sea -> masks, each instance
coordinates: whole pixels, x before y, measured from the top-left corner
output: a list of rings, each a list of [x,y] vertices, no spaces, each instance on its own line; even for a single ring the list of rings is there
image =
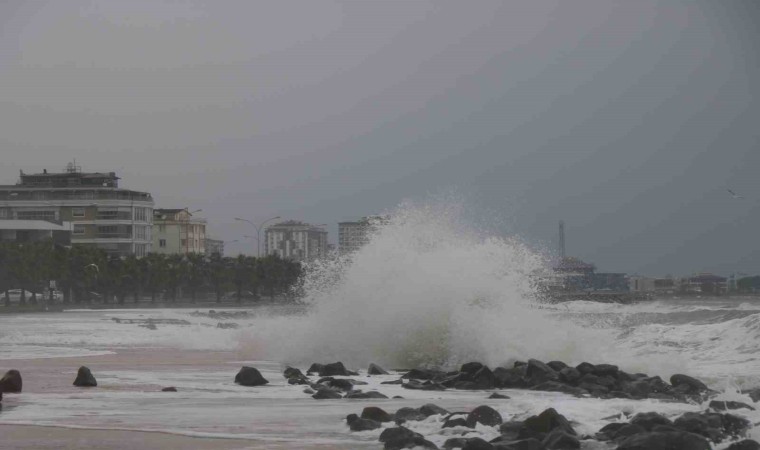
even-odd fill
[[[548,304],[535,296],[535,275],[548,261],[520,239],[484,233],[447,208],[413,206],[397,211],[392,222],[376,232],[371,241],[356,254],[311,265],[300,288],[302,302],[270,303],[237,307],[76,309],[53,313],[0,315],[0,371],[27,366],[23,393],[6,395],[0,410],[0,424],[152,431],[189,436],[258,440],[296,449],[316,444],[380,450],[379,431],[350,432],[344,418],[371,405],[390,411],[433,403],[453,411],[467,411],[484,404],[496,408],[506,420],[519,420],[552,407],[572,421],[579,435],[592,435],[603,426],[639,412],[656,411],[669,416],[706,409],[706,405],[648,400],[575,398],[566,394],[520,390],[502,390],[510,399],[487,399],[492,391],[415,391],[381,382],[399,379],[400,370],[416,367],[456,368],[465,362],[478,361],[495,368],[534,358],[544,361],[558,360],[574,365],[584,362],[613,364],[630,373],[641,372],[667,378],[679,372],[699,378],[719,393],[716,398],[753,403],[743,390],[760,386],[760,297],[713,297],[664,298],[627,305],[581,301]],[[367,382],[359,388],[379,391],[390,398],[379,400],[314,400],[301,385],[289,385],[281,373],[288,365],[305,371],[310,364],[340,361],[360,374],[351,378]],[[408,425],[439,446],[463,430],[441,428],[442,415]],[[257,367],[270,384],[246,388],[233,382],[241,366]],[[98,388],[81,389],[71,386],[78,367],[86,362],[98,380]],[[498,436],[496,429],[478,426],[473,433],[486,439]],[[389,375],[367,376],[369,362],[387,368]],[[738,414],[760,423],[759,412],[739,409]],[[160,392],[166,386],[176,387],[178,392]],[[750,437],[760,438],[760,430],[751,430]]]

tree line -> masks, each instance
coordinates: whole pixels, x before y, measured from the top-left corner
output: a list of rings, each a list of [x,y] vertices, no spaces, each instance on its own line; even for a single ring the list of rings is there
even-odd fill
[[[20,289],[19,304],[37,303],[48,289],[50,280],[55,280],[62,302],[71,304],[96,302],[124,304],[129,301],[137,302],[147,298],[154,303],[157,299],[165,301],[192,300],[212,298],[219,302],[230,297],[238,302],[248,299],[256,300],[264,296],[294,298],[301,273],[301,264],[272,255],[258,258],[249,256],[225,257],[215,254],[209,256],[196,254],[178,255],[150,254],[139,259],[133,255],[123,257],[109,255],[103,250],[93,246],[77,245],[69,247],[54,245],[50,242],[29,243],[0,243],[0,295],[6,306],[10,305],[10,290]],[[31,293],[27,299],[26,291]]]

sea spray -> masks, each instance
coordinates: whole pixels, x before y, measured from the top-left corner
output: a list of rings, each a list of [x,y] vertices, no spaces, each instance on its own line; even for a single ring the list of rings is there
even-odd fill
[[[517,238],[487,235],[468,225],[462,204],[440,201],[422,205],[405,204],[392,213],[390,221],[376,229],[368,243],[355,253],[308,266],[303,288],[310,311],[304,317],[274,318],[243,336],[243,348],[254,357],[304,364],[340,360],[357,367],[376,362],[392,367],[439,366],[452,367],[467,361],[477,360],[494,365],[525,358],[561,359],[571,363],[586,360],[612,362],[603,358],[616,354],[609,346],[613,336],[609,331],[585,328],[535,307],[535,274],[546,266],[543,259]]]

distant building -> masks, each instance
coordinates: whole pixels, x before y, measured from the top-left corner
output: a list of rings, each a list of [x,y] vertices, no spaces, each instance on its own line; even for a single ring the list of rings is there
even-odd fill
[[[215,239],[205,238],[205,254],[211,256],[209,255],[217,254],[220,256],[224,256],[224,241]]]
[[[21,173],[17,185],[0,185],[0,221],[28,221],[32,222],[3,225],[5,237],[9,239],[13,231],[23,239],[36,239],[43,234],[49,232],[54,236],[61,226],[70,230],[71,245],[87,245],[102,249],[112,255],[124,256],[129,255],[143,256],[151,250],[151,231],[153,200],[149,193],[118,188],[118,178],[114,172],[83,173],[80,168],[71,162],[62,173],[49,173],[44,169],[42,173],[32,174]],[[58,225],[54,227],[40,222]]]
[[[651,277],[647,277],[635,275],[628,278],[628,286],[630,291],[635,292],[655,292],[655,279]]]
[[[186,209],[154,209],[153,214],[153,252],[161,254],[206,254],[206,219],[194,218],[190,212]]]
[[[713,295],[722,295],[728,292],[727,279],[728,278],[708,273],[701,273],[685,280],[686,292]]]
[[[277,255],[282,258],[300,261],[305,261],[325,257],[327,253],[327,240],[328,232],[321,227],[297,221],[286,221],[265,228],[265,255]]]
[[[554,266],[553,270],[558,277],[562,280],[562,284],[565,290],[571,291],[592,289],[594,284],[594,279],[595,265],[586,263],[579,259],[574,257],[565,257],[560,259],[559,263]]]
[[[339,250],[341,254],[351,253],[357,250],[369,242],[371,235],[378,227],[389,222],[389,217],[385,216],[369,216],[361,218],[359,221],[351,222],[339,222]]]
[[[592,289],[599,290],[621,292],[626,292],[630,291],[628,279],[625,273],[594,273],[592,276]]]

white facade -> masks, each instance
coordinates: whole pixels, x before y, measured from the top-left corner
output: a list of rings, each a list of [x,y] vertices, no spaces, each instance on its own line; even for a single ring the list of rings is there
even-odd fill
[[[122,256],[130,254],[142,256],[150,252],[153,199],[149,193],[135,191],[118,188],[117,177],[112,173],[83,173],[74,171],[65,173],[22,175],[19,184],[0,186],[0,220],[31,220],[62,224],[66,221],[71,233],[71,244],[90,245],[103,249],[110,254]]]
[[[153,223],[153,253],[168,254],[206,254],[206,219],[194,218],[186,209],[155,209]]]
[[[339,222],[339,239],[338,237],[339,250],[342,254],[351,253],[357,250],[366,244],[369,240],[372,234],[380,226],[387,223],[391,218],[383,216],[369,216],[364,217],[360,220],[355,222]]]
[[[282,258],[300,261],[305,261],[325,257],[327,253],[327,231],[321,228],[306,223],[294,221],[287,221],[265,228],[265,255],[277,255]]]

